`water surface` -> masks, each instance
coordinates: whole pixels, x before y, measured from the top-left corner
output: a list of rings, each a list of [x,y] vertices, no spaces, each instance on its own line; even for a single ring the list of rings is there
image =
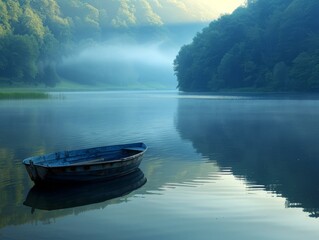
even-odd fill
[[[319,127],[319,101],[317,96],[301,95],[235,95],[181,94],[174,92],[99,92],[95,93],[65,93],[63,98],[59,97],[43,100],[0,100],[0,173],[0,239],[150,239],[319,239]],[[50,204],[60,201],[68,204],[56,205],[46,210],[43,205],[33,208],[23,204],[34,192],[33,185],[20,161],[27,157],[57,151],[133,142],[144,141],[149,147],[140,167],[143,176],[132,177],[116,184],[126,189],[109,199],[104,185],[64,192],[49,193]],[[46,195],[36,192],[35,196],[46,199]],[[144,176],[148,182],[140,184]]]

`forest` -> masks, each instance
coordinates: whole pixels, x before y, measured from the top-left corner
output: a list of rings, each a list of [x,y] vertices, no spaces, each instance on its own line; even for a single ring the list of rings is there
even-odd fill
[[[195,4],[190,0],[183,1],[149,0],[132,1],[128,0],[111,0],[105,1],[95,0],[0,0],[0,86],[20,84],[53,86],[62,78],[69,78],[73,81],[83,81],[77,78],[84,73],[78,71],[78,75],[72,76],[76,71],[91,67],[86,61],[79,66],[74,66],[58,69],[63,59],[76,54],[88,46],[92,46],[110,41],[115,38],[120,39],[128,39],[127,42],[145,44],[156,41],[161,41],[170,44],[181,37],[180,32],[184,32],[185,28],[176,32],[176,27],[183,22],[195,22],[199,20],[207,21],[215,17],[215,13],[201,3]],[[86,78],[90,77],[90,73],[84,74]],[[104,67],[113,68],[104,64]],[[129,72],[131,66],[127,66]]]
[[[232,14],[222,16],[210,24],[195,36],[192,43],[181,48],[174,62],[174,70],[177,77],[179,91],[241,91],[308,92],[319,92],[319,23],[318,19],[319,7],[319,1],[315,0],[248,0],[245,6],[237,8]]]

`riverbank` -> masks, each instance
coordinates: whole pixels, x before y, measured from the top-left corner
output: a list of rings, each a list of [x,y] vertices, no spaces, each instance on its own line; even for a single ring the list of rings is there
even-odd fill
[[[62,80],[53,87],[48,87],[42,84],[36,85],[17,84],[5,85],[4,84],[0,85],[0,93],[5,93],[9,92],[20,93],[20,92],[27,93],[35,93],[58,92],[71,92],[92,91],[117,91],[140,90],[174,90],[175,88],[170,87],[157,83],[146,85],[141,84],[137,83],[133,83],[130,85],[114,85],[99,83],[101,84],[94,84],[90,85],[77,83],[70,81]]]
[[[0,92],[0,100],[15,99],[47,99],[49,98],[49,94],[45,92]]]

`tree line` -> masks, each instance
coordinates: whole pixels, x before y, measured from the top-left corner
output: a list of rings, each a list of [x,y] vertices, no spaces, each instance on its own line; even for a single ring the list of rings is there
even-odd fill
[[[315,0],[248,0],[245,6],[238,8],[230,15],[225,15],[212,22],[195,36],[192,43],[181,48],[174,62],[174,70],[178,80],[178,88],[183,91],[201,91],[246,90],[271,91],[319,91],[319,22],[317,18],[319,11],[319,2]]]

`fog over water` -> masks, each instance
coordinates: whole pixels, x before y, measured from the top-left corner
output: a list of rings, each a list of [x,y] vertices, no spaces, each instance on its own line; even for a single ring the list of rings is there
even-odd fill
[[[111,43],[106,42],[101,44],[95,44],[94,46],[90,46],[84,49],[76,55],[74,56],[64,58],[64,64],[78,63],[86,61],[91,62],[101,62],[110,63],[108,62],[126,63],[130,62],[138,64],[144,64],[147,66],[172,66],[172,60],[176,55],[179,49],[173,49],[165,50],[161,49],[161,42],[157,43],[143,44],[144,45],[123,42]]]
[[[70,56],[64,58],[59,70],[64,77],[75,80],[75,82],[87,84],[101,84],[105,83],[114,84],[121,86],[125,85],[138,87],[139,85],[160,86],[167,88],[176,88],[176,83],[173,71],[173,61],[178,51],[178,48],[161,49],[161,42],[145,44],[127,43],[129,42],[123,42],[110,43],[108,42],[99,44],[95,44],[86,48],[74,55]]]
[[[132,37],[122,33],[116,33],[107,40],[98,42],[92,42],[84,44],[72,53],[63,58],[58,67],[59,75],[63,78],[77,83],[91,85],[103,86],[118,88],[138,89],[142,88],[157,89],[175,89],[177,85],[176,77],[173,70],[173,62],[181,47],[182,46],[191,42],[196,33],[202,30],[208,23],[199,22],[201,23],[194,23],[170,25],[163,30],[156,36],[149,36],[146,31],[141,30]]]

